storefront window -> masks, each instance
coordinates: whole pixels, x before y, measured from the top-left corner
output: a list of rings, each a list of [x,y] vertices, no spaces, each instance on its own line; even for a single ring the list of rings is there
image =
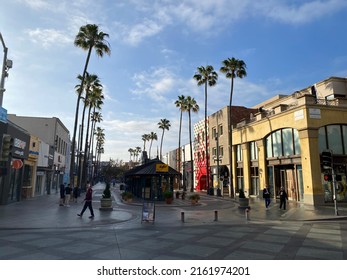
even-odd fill
[[[318,138],[319,152],[321,153],[325,150],[327,149],[326,136],[325,127],[321,127],[320,129],[319,127],[318,134]]]
[[[26,165],[24,167],[23,185],[24,186],[31,186],[32,176],[32,168],[33,170],[32,166]]]
[[[341,127],[340,125],[330,125],[328,126],[327,127],[327,134],[329,149],[333,150],[333,154],[343,154],[342,142]]]
[[[243,190],[244,190],[244,186],[243,173],[243,168],[237,168],[237,185],[236,192],[240,192],[238,191],[242,189]]]

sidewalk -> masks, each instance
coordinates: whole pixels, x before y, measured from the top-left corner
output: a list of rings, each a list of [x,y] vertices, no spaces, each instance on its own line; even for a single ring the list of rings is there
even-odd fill
[[[167,260],[243,260],[254,259],[258,260],[277,259],[347,259],[347,227],[345,221],[347,214],[346,208],[340,208],[340,216],[335,216],[333,207],[310,208],[298,203],[290,202],[286,211],[280,210],[277,203],[272,203],[269,211],[265,210],[263,200],[259,199],[251,199],[249,216],[246,220],[244,209],[239,209],[237,202],[229,198],[201,195],[200,203],[194,206],[187,200],[176,199],[170,205],[157,201],[155,223],[141,222],[142,201],[135,201],[131,204],[123,203],[120,198],[119,190],[113,190],[114,207],[113,211],[99,211],[100,201],[104,185],[98,184],[94,186],[93,203],[95,218],[89,220],[89,209],[82,218],[77,216],[83,206],[81,196],[78,203],[71,203],[70,207],[59,205],[59,193],[38,197],[7,205],[0,206],[0,259],[5,260]],[[183,212],[185,220],[180,220]],[[218,220],[214,219],[217,210]]]
[[[131,220],[140,219],[142,206],[142,200],[135,200],[131,203],[123,203],[120,197],[118,189],[113,190],[114,211],[99,211],[101,194],[104,188],[103,184],[99,183],[94,186],[93,205],[95,216],[93,220],[88,219],[89,214],[89,210],[87,209],[83,218],[78,218],[76,214],[81,212],[83,205],[84,193],[78,199],[78,203],[71,202],[69,207],[65,206],[59,206],[59,194],[54,194],[41,196],[6,205],[0,205],[0,228],[4,229],[25,228],[73,228],[94,226],[121,223]],[[172,204],[166,204],[164,201],[156,202],[156,209],[163,209],[158,212],[156,219],[158,222],[161,217],[159,212],[163,212],[163,218],[160,222],[165,223],[172,223],[171,219],[179,222],[181,219],[181,213],[185,212],[185,222],[192,222],[203,223],[215,221],[216,215],[219,223],[228,222],[244,221],[246,217],[245,209],[239,209],[237,201],[228,197],[221,197],[211,196],[201,193],[201,199],[198,205],[191,205],[190,199],[174,199]],[[335,215],[334,206],[314,207],[295,202],[289,202],[287,205],[287,210],[279,210],[279,204],[273,201],[270,205],[270,209],[266,211],[263,200],[255,198],[250,198],[250,209],[248,213],[248,220],[255,221],[269,222],[276,221],[301,221],[324,220],[334,220],[347,219],[347,205],[338,205],[338,210],[339,216]]]

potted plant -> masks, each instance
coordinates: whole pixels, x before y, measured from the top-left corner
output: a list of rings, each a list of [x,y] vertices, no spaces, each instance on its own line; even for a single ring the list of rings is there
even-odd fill
[[[249,208],[249,198],[246,198],[245,193],[243,189],[239,190],[239,208]]]
[[[190,195],[189,198],[190,199],[192,204],[194,205],[198,203],[200,199],[200,195],[196,193],[194,193]]]
[[[176,199],[178,199],[180,195],[180,192],[177,190],[175,194]]]
[[[171,204],[173,200],[173,192],[168,190],[164,192],[163,191],[163,196],[167,204]]]
[[[101,210],[113,210],[112,205],[112,197],[110,188],[110,184],[108,183],[106,183],[106,186],[103,192],[101,200],[100,199],[101,205]]]
[[[122,200],[127,202],[131,202],[133,197],[133,194],[130,192],[124,191],[126,192],[124,192],[121,194]]]

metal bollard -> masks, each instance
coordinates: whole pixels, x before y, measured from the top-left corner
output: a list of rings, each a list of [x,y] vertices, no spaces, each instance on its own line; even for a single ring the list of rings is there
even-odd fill
[[[216,209],[214,212],[214,221],[218,221],[218,212]]]
[[[181,222],[185,223],[184,222],[184,212],[181,212]]]
[[[250,210],[251,209],[247,208],[245,210],[245,216],[246,220],[250,220]]]

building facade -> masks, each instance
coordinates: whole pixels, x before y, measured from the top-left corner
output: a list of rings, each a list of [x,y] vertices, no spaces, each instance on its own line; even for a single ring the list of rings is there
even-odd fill
[[[336,198],[338,202],[347,202],[346,172],[347,156],[347,78],[332,77],[287,96],[278,96],[258,105],[259,111],[248,119],[238,124],[233,131],[233,162],[232,173],[237,175],[233,177],[233,182],[238,189],[243,189],[250,195],[259,196],[261,189],[268,185],[274,198],[278,193],[281,186],[287,190],[289,200],[302,202],[311,205],[322,205],[333,201],[334,195],[334,184],[336,191]],[[332,168],[324,168],[322,164],[322,154],[326,151],[332,151]],[[332,174],[334,179],[330,182],[324,180],[326,174]]]
[[[70,147],[71,145],[69,132],[65,125],[61,122],[59,118],[53,117],[52,118],[38,117],[19,116],[12,114],[8,114],[8,119],[19,126],[27,130],[29,133],[38,137],[45,143],[49,144],[49,149],[48,168],[45,169],[47,178],[46,178],[49,183],[46,190],[48,194],[52,192],[57,192],[58,188],[61,183],[67,183],[69,180],[69,171]]]
[[[23,187],[28,174],[24,171],[26,166],[23,161],[28,158],[29,150],[30,136],[27,131],[11,122],[6,120],[6,122],[0,122],[1,148],[3,153],[4,145],[4,140],[7,135],[10,139],[10,144],[8,147],[8,154],[4,159],[2,156],[0,163],[1,168],[0,177],[0,204],[5,204],[21,200],[26,191]]]
[[[335,197],[337,202],[347,202],[347,78],[331,77],[315,84],[289,95],[278,95],[251,108],[247,108],[240,106],[232,106],[231,117],[231,138],[229,132],[229,106],[225,106],[220,110],[209,116],[208,123],[209,172],[214,194],[233,196],[243,189],[247,196],[256,197],[262,197],[262,191],[265,186],[269,186],[273,198],[277,198],[280,187],[286,188],[290,200],[304,203],[310,205],[323,205],[334,202]],[[203,120],[194,125],[194,189],[198,191],[206,191],[207,170],[206,172],[205,146]],[[330,166],[324,166],[322,157],[327,153],[332,155]]]

